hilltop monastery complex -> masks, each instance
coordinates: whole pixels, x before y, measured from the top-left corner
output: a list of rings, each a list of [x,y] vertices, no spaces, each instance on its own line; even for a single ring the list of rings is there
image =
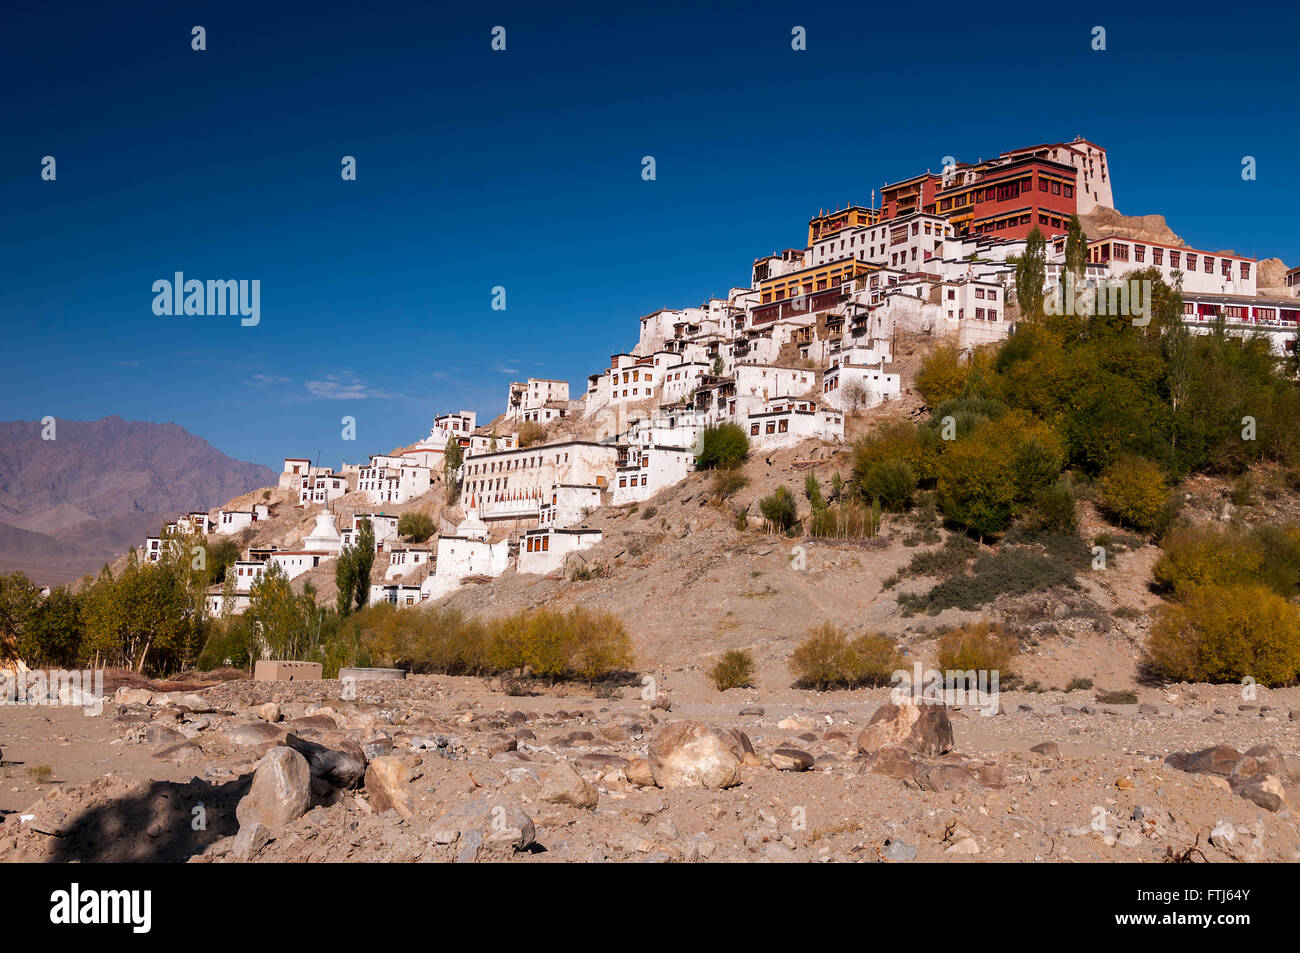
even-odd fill
[[[1004,339],[1016,321],[1015,263],[1034,227],[1047,239],[1047,282],[1054,286],[1064,265],[1065,236],[1072,216],[1114,209],[1106,150],[1082,138],[1006,152],[974,164],[959,163],[882,187],[878,209],[852,205],[812,217],[804,244],[755,259],[748,284],[696,307],[660,310],[641,318],[637,345],[588,377],[580,394],[567,381],[535,378],[510,384],[503,416],[483,427],[469,410],[437,416],[428,434],[410,447],[335,470],[287,457],[278,483],[316,516],[315,525],[295,550],[250,549],[234,567],[234,605],[215,589],[208,597],[213,612],[245,610],[254,584],[272,563],[292,578],[333,558],[354,540],[362,519],[371,520],[383,581],[371,586],[371,600],[405,606],[442,598],[472,577],[555,571],[602,536],[582,523],[594,508],[644,501],[692,472],[699,433],[716,422],[736,422],[760,451],[808,441],[843,441],[845,414],[900,397],[900,375],[890,370],[895,330],[925,332],[967,348]],[[1221,317],[1231,331],[1266,333],[1279,354],[1294,349],[1300,310],[1300,267],[1260,293],[1259,262],[1252,258],[1129,237],[1132,228],[1090,229],[1085,281],[1095,284],[1136,269],[1158,268],[1170,283],[1181,278],[1186,323],[1205,332]],[[459,446],[462,519],[424,548],[402,548],[395,517],[382,511],[443,492],[445,452],[453,441]],[[174,534],[230,535],[268,518],[267,505],[246,510],[188,514],[145,543],[143,558],[155,561]],[[581,423],[589,438],[520,445],[518,432],[525,424],[543,427],[559,420]],[[337,527],[332,504],[349,493],[372,509]]]

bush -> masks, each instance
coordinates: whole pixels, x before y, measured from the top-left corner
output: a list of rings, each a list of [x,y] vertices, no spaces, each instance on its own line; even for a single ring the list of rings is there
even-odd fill
[[[728,499],[749,483],[748,478],[740,468],[722,468],[716,470],[712,479],[711,492],[715,502],[719,503]]]
[[[1236,529],[1207,525],[1175,529],[1163,541],[1164,551],[1153,568],[1154,579],[1169,592],[1184,593],[1195,586],[1212,585],[1239,585],[1259,582],[1263,567],[1263,553],[1250,536]]]
[[[705,428],[701,436],[700,451],[696,459],[697,469],[709,469],[737,467],[747,458],[749,451],[749,439],[744,430],[737,424],[728,422]]]
[[[1033,523],[1037,528],[1050,532],[1064,534],[1075,533],[1078,525],[1076,499],[1072,481],[1067,476],[1063,476],[1055,482],[1037,491],[1033,498]]]
[[[998,671],[1001,679],[1010,674],[1009,666],[1019,652],[1018,641],[999,626],[985,621],[957,628],[940,638],[938,649],[938,667],[945,671]]]
[[[917,482],[911,467],[904,459],[890,456],[875,463],[865,473],[860,485],[865,498],[871,500],[878,499],[884,509],[894,512],[905,511],[910,505],[916,490]]]
[[[778,486],[771,495],[760,500],[759,507],[761,513],[770,526],[778,531],[784,532],[794,525],[797,520],[797,505],[794,496],[786,486]]]
[[[755,664],[751,654],[744,650],[729,650],[723,654],[711,671],[709,677],[719,691],[725,691],[732,688],[749,687],[755,670]]]
[[[423,542],[430,538],[435,532],[435,525],[432,517],[426,513],[415,511],[408,511],[399,517],[397,530],[399,535],[410,538],[413,542]]]
[[[532,421],[524,421],[519,426],[517,435],[519,448],[526,448],[542,442],[545,436],[545,430],[539,423]]]
[[[808,638],[795,649],[788,665],[796,678],[795,687],[825,690],[834,687],[852,687],[888,684],[894,671],[903,667],[904,662],[894,642],[883,634],[869,634],[850,640],[843,628],[827,622],[811,630]]]
[[[1157,680],[1199,682],[1239,682],[1248,676],[1264,686],[1278,687],[1293,683],[1300,674],[1300,609],[1260,585],[1208,585],[1191,588],[1180,601],[1163,605],[1157,616],[1144,657],[1145,674]]]
[[[858,439],[854,445],[854,459],[851,480],[859,495],[871,499],[864,488],[866,476],[875,464],[890,458],[905,460],[919,484],[934,480],[936,463],[939,456],[941,441],[937,430],[933,428],[919,429],[908,420],[895,420],[884,423],[873,433]]]
[[[1101,503],[1106,512],[1121,524],[1143,531],[1152,531],[1157,527],[1169,495],[1162,469],[1152,461],[1129,454],[1121,456],[1101,472],[1098,482]]]
[[[971,369],[969,364],[963,361],[961,350],[954,346],[939,346],[924,358],[915,379],[916,385],[930,407],[936,407],[956,397],[963,391]]]

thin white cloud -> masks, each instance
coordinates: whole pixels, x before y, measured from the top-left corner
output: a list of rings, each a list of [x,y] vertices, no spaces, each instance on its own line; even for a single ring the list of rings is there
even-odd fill
[[[369,386],[355,376],[350,375],[327,375],[324,380],[312,380],[306,382],[306,388],[309,394],[318,399],[329,400],[347,400],[390,399],[396,395]]]
[[[250,375],[250,379],[242,381],[242,385],[250,387],[262,388],[274,385],[290,383],[292,379],[281,376],[257,373]]]

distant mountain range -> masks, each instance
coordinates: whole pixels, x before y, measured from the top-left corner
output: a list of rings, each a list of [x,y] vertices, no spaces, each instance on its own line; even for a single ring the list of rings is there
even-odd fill
[[[94,421],[56,420],[55,440],[43,440],[41,422],[0,422],[0,573],[21,570],[41,584],[67,583],[119,556],[180,512],[209,509],[256,488],[275,485],[276,474],[266,466],[234,460],[176,424],[130,421],[114,416]]]

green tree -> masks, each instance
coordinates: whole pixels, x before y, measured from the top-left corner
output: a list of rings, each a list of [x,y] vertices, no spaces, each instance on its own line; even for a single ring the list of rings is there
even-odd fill
[[[738,424],[727,422],[704,428],[700,438],[700,449],[696,459],[696,464],[699,469],[729,468],[740,466],[749,455],[749,438]]]
[[[435,523],[429,514],[417,511],[408,511],[399,517],[398,533],[416,542],[424,542],[432,536],[435,530]]]
[[[0,575],[0,659],[9,658],[18,651],[18,646],[28,625],[36,613],[40,600],[40,590],[23,572],[13,572],[6,575]]]
[[[370,592],[371,572],[375,558],[375,537],[371,520],[363,518],[357,529],[354,556],[355,576],[355,604],[358,609],[368,605]]]
[[[66,587],[56,587],[39,603],[19,642],[19,654],[30,666],[68,668],[75,666],[78,660],[83,633],[80,599]]]
[[[1166,505],[1169,494],[1161,468],[1152,461],[1130,454],[1124,454],[1102,472],[1097,483],[1103,508],[1122,525],[1145,531],[1154,529]]]
[[[336,560],[335,572],[336,592],[336,611],[341,617],[351,614],[357,586],[356,545],[349,545],[342,548]]]
[[[1046,279],[1046,242],[1040,230],[1035,226],[1028,235],[1025,252],[1015,260],[1016,270],[1016,292],[1022,318],[1027,321],[1041,321],[1044,316],[1044,286]]]
[[[786,486],[778,486],[771,495],[763,498],[759,501],[759,509],[771,528],[783,532],[793,526],[797,519],[797,504],[794,496]]]
[[[1064,265],[1064,272],[1074,275],[1077,280],[1085,277],[1088,256],[1087,239],[1078,215],[1074,213],[1069,220],[1065,246]]]
[[[463,452],[457,438],[453,436],[446,441],[444,453],[444,475],[447,494],[446,498],[449,504],[454,504],[459,498],[461,487],[460,470],[464,461]]]

